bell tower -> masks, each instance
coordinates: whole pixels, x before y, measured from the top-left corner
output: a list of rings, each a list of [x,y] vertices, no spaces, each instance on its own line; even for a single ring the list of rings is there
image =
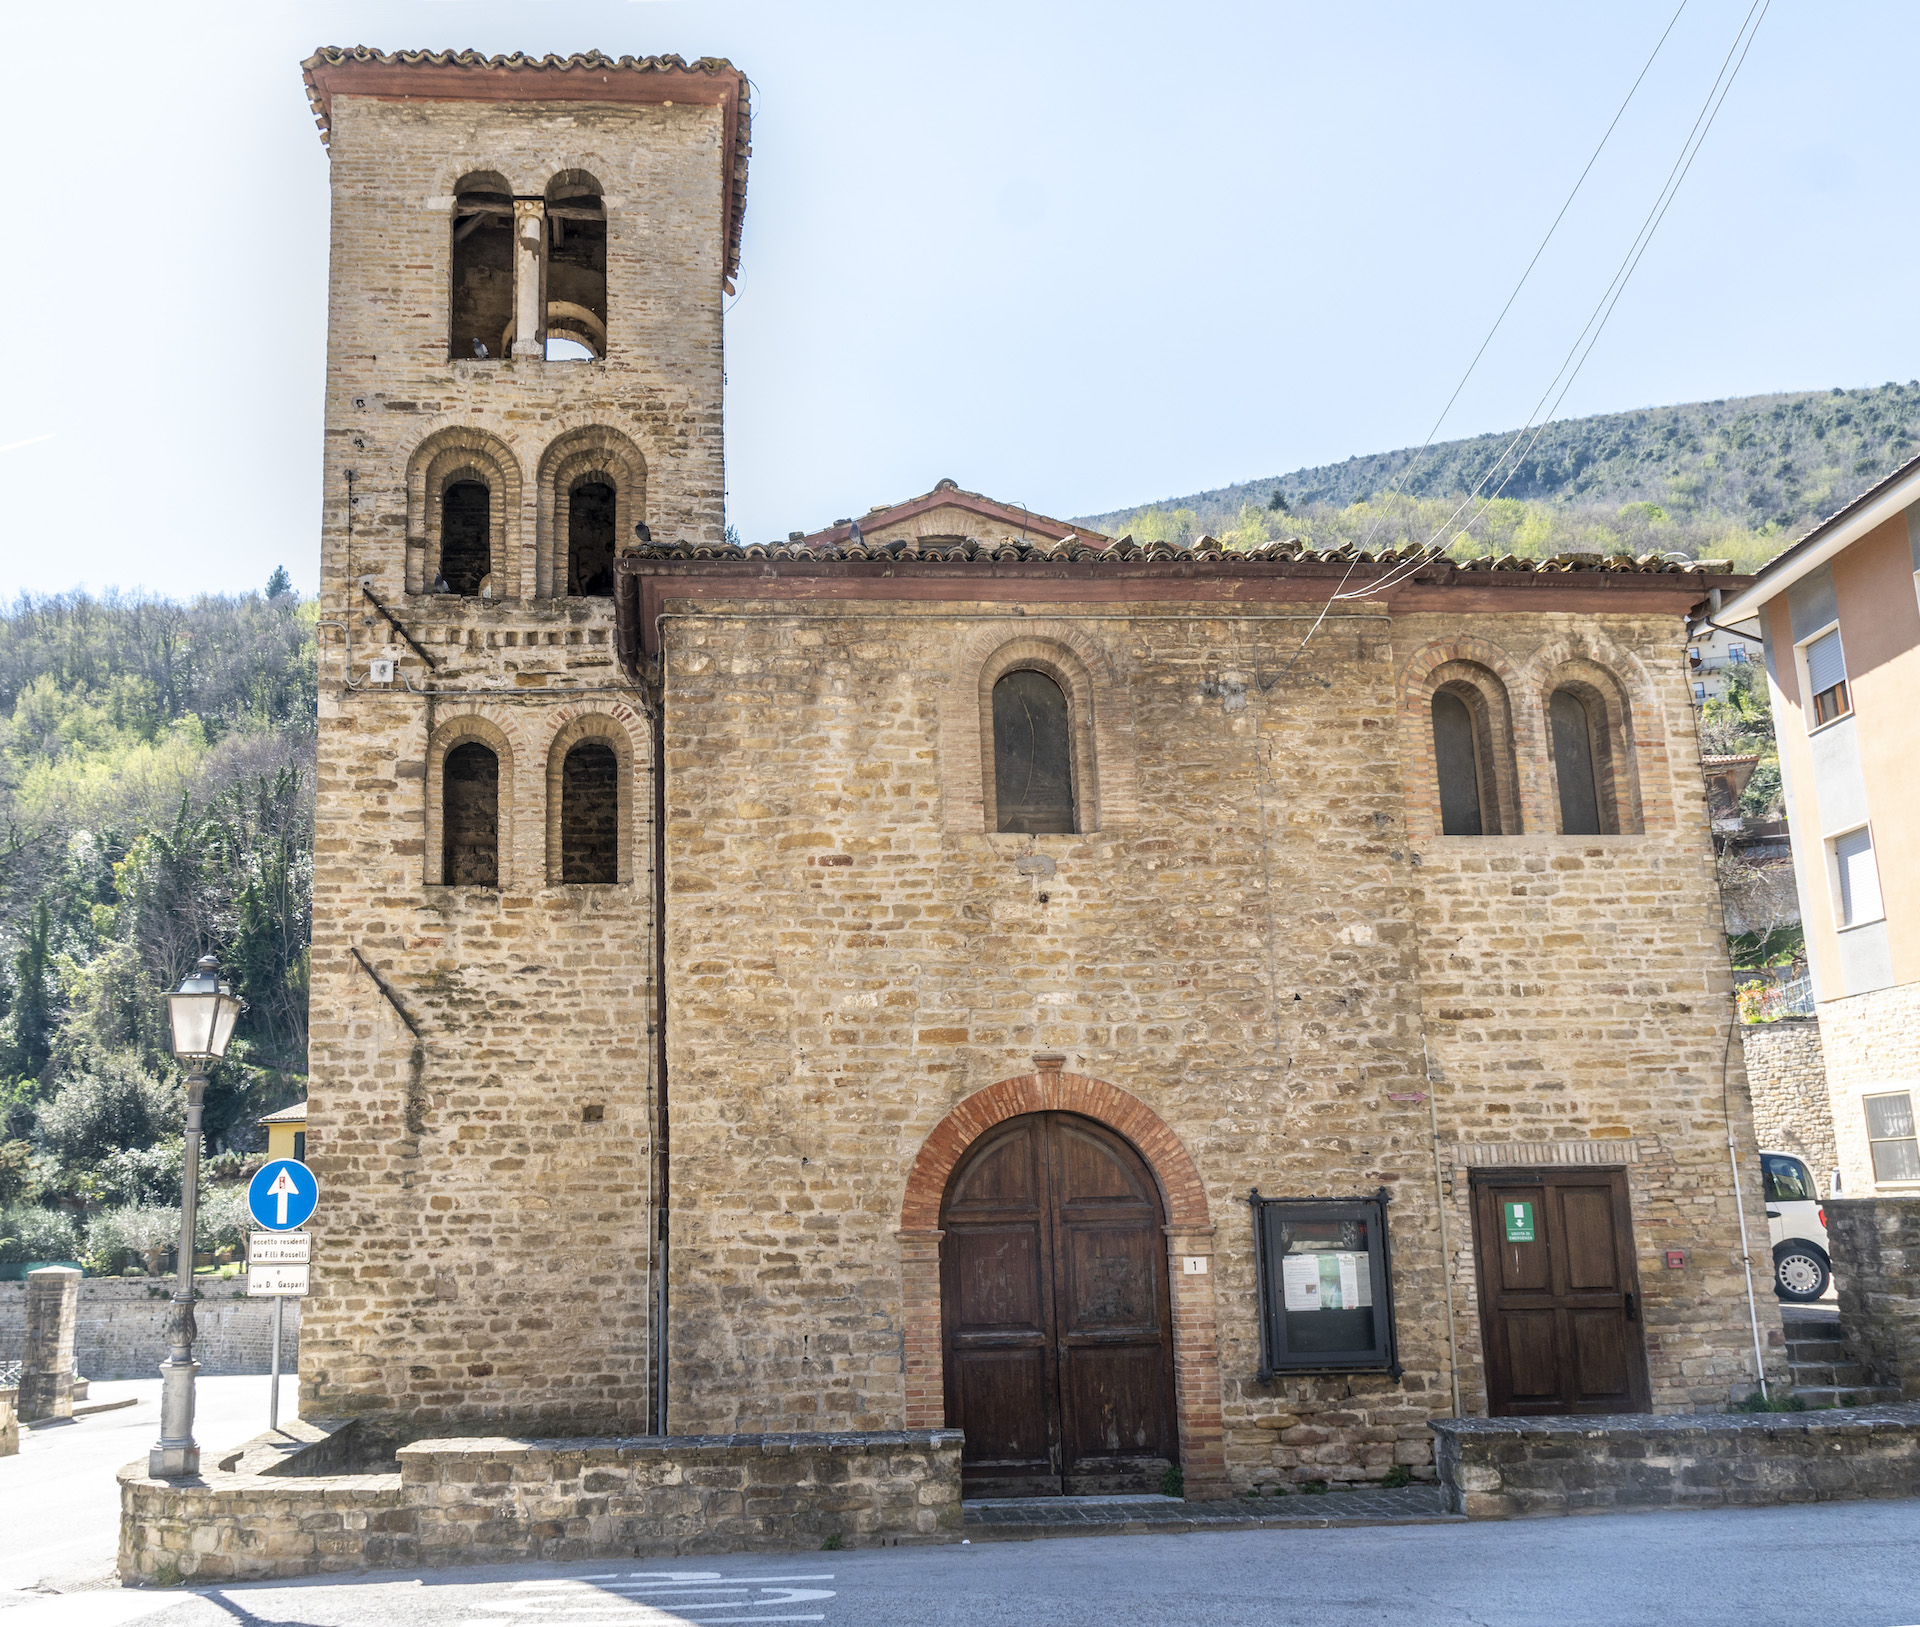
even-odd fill
[[[712,544],[724,540],[723,305],[737,267],[749,142],[746,76],[720,59],[507,56],[322,49],[303,66],[331,162],[332,204],[323,463],[320,697],[308,1150],[327,1197],[316,1220],[315,1289],[303,1321],[302,1400],[310,1415],[364,1416],[369,1434],[395,1440],[463,1421],[517,1428],[645,1430],[652,1412],[659,1178],[655,1155],[654,729],[614,659],[614,561],[637,537]]]

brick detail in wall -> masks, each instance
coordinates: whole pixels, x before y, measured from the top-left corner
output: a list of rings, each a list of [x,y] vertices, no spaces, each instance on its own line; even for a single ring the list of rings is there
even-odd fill
[[[1035,1055],[1036,1072],[999,1081],[961,1101],[929,1134],[913,1164],[903,1198],[900,1231],[907,1429],[944,1426],[944,1359],[939,1260],[939,1213],[949,1178],[968,1147],[995,1125],[1029,1113],[1064,1110],[1093,1119],[1123,1135],[1148,1163],[1161,1187],[1168,1220],[1165,1230],[1171,1254],[1212,1254],[1213,1228],[1200,1175],[1178,1137],[1152,1109],[1131,1094],[1097,1079],[1062,1071],[1064,1056]],[[1230,1487],[1224,1456],[1219,1354],[1211,1273],[1185,1274],[1175,1258],[1169,1273],[1180,1452],[1190,1496],[1227,1495]]]

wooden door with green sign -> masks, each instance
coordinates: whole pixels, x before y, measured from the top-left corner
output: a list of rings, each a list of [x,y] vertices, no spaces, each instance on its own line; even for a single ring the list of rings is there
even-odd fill
[[[1489,1414],[1496,1416],[1639,1412],[1649,1409],[1650,1395],[1625,1171],[1615,1169],[1475,1171],[1471,1178]]]

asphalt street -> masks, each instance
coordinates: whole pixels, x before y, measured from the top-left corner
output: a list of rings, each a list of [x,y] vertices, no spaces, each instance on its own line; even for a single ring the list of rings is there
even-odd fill
[[[19,1454],[0,1458],[0,1617],[38,1590],[100,1586],[112,1580],[118,1539],[118,1468],[145,1457],[159,1433],[159,1377],[153,1379],[92,1382],[86,1405],[133,1397],[133,1406],[76,1419],[23,1425]],[[197,1384],[196,1437],[205,1452],[227,1449],[266,1430],[269,1379],[263,1376],[202,1377]],[[285,1378],[281,1394],[283,1418],[297,1411],[298,1380]]]
[[[1591,1517],[1518,1523],[1083,1539],[568,1566],[526,1566],[229,1587],[182,1594],[83,1593],[0,1612],[5,1627],[114,1627],[131,1619],[157,1627],[545,1627],[603,1623],[610,1627],[733,1627],[737,1624],[816,1623],[829,1627],[1004,1623],[1045,1627],[1114,1622],[1449,1627],[1639,1627],[1670,1623],[1696,1627],[1897,1627],[1920,1625],[1920,1501],[1759,1510]]]

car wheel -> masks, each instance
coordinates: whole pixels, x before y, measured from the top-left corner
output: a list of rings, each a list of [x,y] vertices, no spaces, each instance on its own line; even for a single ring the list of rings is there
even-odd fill
[[[1779,1299],[1796,1302],[1817,1301],[1825,1292],[1831,1279],[1828,1263],[1817,1248],[1801,1242],[1787,1241],[1775,1249],[1775,1289]]]

